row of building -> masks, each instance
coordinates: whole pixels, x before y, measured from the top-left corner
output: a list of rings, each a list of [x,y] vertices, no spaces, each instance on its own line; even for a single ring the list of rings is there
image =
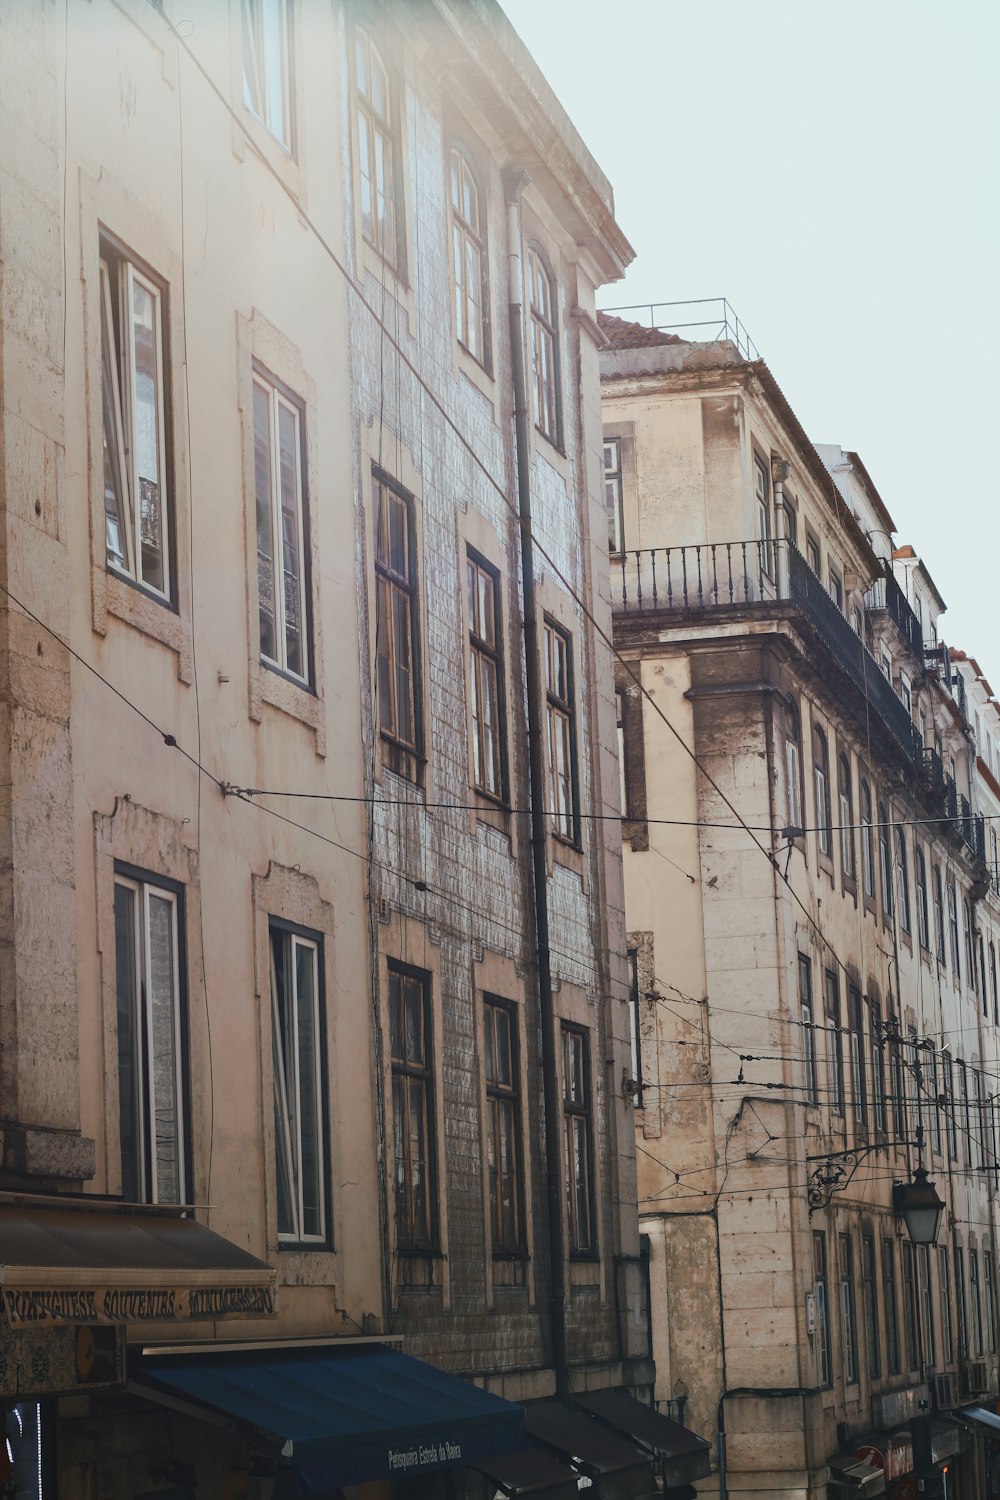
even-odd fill
[[[0,1388],[8,1445],[0,1486],[44,1500],[425,1496],[635,1497],[892,1488],[943,1473],[970,1500],[992,1493],[987,1427],[948,1414],[998,1397],[995,1220],[1000,726],[990,685],[937,631],[943,602],[854,453],[813,446],[739,325],[692,343],[647,320],[596,312],[596,294],[632,260],[607,182],[494,0],[246,0],[181,7],[172,0],[22,0],[0,12],[0,473]],[[932,1251],[904,1235],[897,1191],[925,1166],[948,1212]]]
[[[945,605],[923,559],[904,543],[859,454],[812,441],[728,306],[700,341],[670,333],[666,306],[598,317],[609,342],[601,361],[622,784],[627,940],[631,964],[640,1223],[649,1243],[657,1390],[717,1445],[719,1489],[811,1494],[826,1480],[833,1491],[988,1495],[996,1489],[998,1305],[998,860],[997,699],[974,657],[946,646],[940,624]],[[929,1172],[945,1207],[934,1240],[913,1244],[900,1217],[901,1195]]]

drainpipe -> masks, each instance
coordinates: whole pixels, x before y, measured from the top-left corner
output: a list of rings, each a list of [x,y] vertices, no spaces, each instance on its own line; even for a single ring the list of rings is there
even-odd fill
[[[518,504],[523,590],[523,617],[527,710],[531,844],[538,993],[541,1027],[550,1294],[550,1337],[557,1396],[565,1397],[569,1390],[565,1313],[565,1283],[559,1122],[561,1107],[556,1068],[556,1023],[550,966],[547,853],[543,757],[542,693],[534,571],[523,314],[523,286],[519,200],[528,176],[519,170],[503,174],[507,205],[508,248],[509,324],[513,388]]]

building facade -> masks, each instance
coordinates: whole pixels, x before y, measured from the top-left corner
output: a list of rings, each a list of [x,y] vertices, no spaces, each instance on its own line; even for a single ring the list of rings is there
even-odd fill
[[[640,1218],[649,1243],[658,1396],[715,1440],[718,1491],[811,1495],[861,1486],[869,1495],[917,1483],[970,1495],[990,1493],[985,1430],[950,1418],[957,1406],[997,1398],[996,1213],[994,910],[986,861],[992,770],[977,761],[970,701],[987,693],[977,669],[952,665],[937,625],[944,604],[912,548],[897,547],[891,518],[858,454],[811,444],[776,381],[738,327],[693,343],[653,324],[601,314],[606,485],[622,763],[627,928],[633,979],[633,1047]],[[935,1245],[913,1245],[894,1209],[894,1191],[923,1166],[946,1204]]]
[[[23,1490],[68,1497],[207,1492],[236,1497],[377,1480],[397,1494],[488,1484],[467,1471],[472,1449],[510,1446],[512,1402],[652,1382],[636,1215],[620,857],[608,581],[603,529],[595,287],[620,275],[632,252],[615,223],[611,190],[493,0],[323,7],[256,0],[187,9],[135,0],[26,4],[4,9],[0,219],[3,290],[0,767],[0,1264],[4,1265],[1,1390]],[[278,1395],[293,1376],[314,1393],[373,1383],[385,1412],[397,1398],[450,1413],[472,1439],[381,1432],[380,1462],[331,1469],[321,1437],[279,1426]]]

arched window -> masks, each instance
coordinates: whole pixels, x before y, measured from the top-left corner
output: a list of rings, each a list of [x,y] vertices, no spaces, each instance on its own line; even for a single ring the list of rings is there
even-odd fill
[[[884,802],[878,802],[878,836],[883,916],[884,920],[891,921],[893,910],[893,891],[890,844],[890,829],[887,806]]]
[[[818,850],[829,858],[832,850],[831,811],[830,796],[829,763],[826,738],[823,731],[816,728],[813,737],[815,814]]]
[[[906,851],[905,829],[898,824],[895,829],[895,847],[898,906],[900,925],[904,932],[910,933],[911,927],[908,870]]]
[[[952,966],[955,983],[960,983],[961,977],[961,960],[960,953],[956,890],[954,880],[949,878],[947,888],[948,918]]]
[[[860,808],[862,843],[863,882],[865,896],[874,901],[875,897],[875,858],[872,819],[872,799],[869,783],[862,778],[860,789]]]
[[[918,938],[921,947],[928,951],[930,947],[929,917],[925,854],[918,843],[915,848],[915,859],[918,929]]]
[[[556,290],[555,281],[539,249],[532,245],[528,251],[527,260],[534,415],[536,427],[552,443],[558,447],[559,435]]]
[[[355,50],[356,121],[360,179],[360,206],[363,238],[382,256],[398,269],[400,257],[397,166],[393,93],[389,71],[377,43],[365,28],[358,26],[355,30]]]
[[[850,765],[847,755],[841,755],[838,759],[840,843],[842,868],[845,879],[855,880],[855,849],[853,825],[853,800]]]
[[[935,940],[935,949],[938,962],[943,965],[946,961],[946,954],[944,924],[944,909],[941,872],[939,866],[933,866],[933,893]]]
[[[485,227],[482,198],[476,175],[465,153],[456,145],[450,151],[450,189],[456,333],[459,343],[486,369],[489,362],[488,337],[488,305],[485,250]]]

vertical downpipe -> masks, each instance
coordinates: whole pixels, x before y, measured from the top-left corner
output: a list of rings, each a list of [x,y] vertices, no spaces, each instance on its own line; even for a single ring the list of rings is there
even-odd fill
[[[569,1380],[566,1343],[564,1254],[559,1121],[561,1110],[556,1064],[556,1022],[550,969],[547,854],[544,788],[542,698],[532,532],[530,469],[524,342],[523,287],[519,198],[528,177],[520,171],[503,175],[507,202],[509,315],[522,576],[528,740],[531,843],[539,1007],[541,1027],[550,1296],[551,1350],[557,1397],[568,1394]]]

